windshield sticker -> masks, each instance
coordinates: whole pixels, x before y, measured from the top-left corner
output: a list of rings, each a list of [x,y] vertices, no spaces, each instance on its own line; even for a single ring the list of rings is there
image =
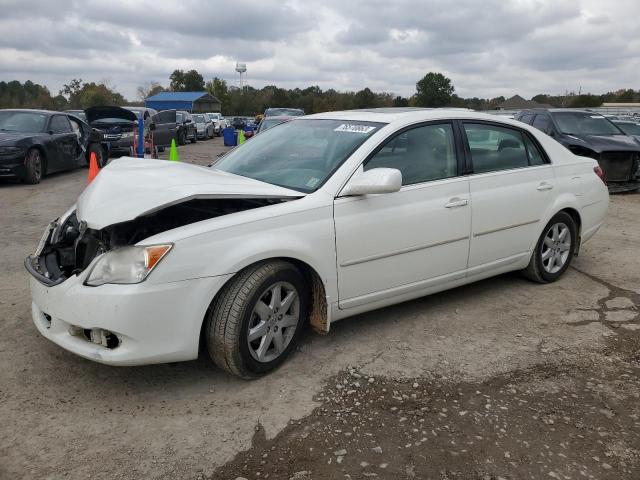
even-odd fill
[[[359,133],[363,134],[367,134],[376,129],[376,127],[372,126],[365,125],[351,124],[343,124],[333,130],[339,132]]]
[[[320,182],[322,180],[316,177],[311,177],[306,184],[307,187],[310,188],[315,188]]]
[[[604,118],[603,116],[597,115],[591,115],[591,118],[594,119],[599,119]]]

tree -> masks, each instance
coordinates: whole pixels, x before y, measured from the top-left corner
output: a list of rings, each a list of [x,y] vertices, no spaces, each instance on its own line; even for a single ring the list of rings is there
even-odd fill
[[[152,81],[142,86],[137,86],[137,96],[140,101],[144,101],[147,98],[163,91],[165,91],[164,87],[163,87],[157,82]]]
[[[451,97],[454,91],[454,87],[451,83],[451,80],[440,73],[431,72],[416,83],[416,105],[422,107],[440,107],[447,106],[451,101]]]
[[[220,100],[222,105],[223,113],[225,112],[229,102],[229,92],[228,87],[226,81],[215,76],[211,81],[207,82],[205,87],[207,92]]]
[[[203,76],[198,71],[193,69],[186,72],[177,68],[170,76],[170,87],[172,91],[205,91],[205,84]]]
[[[79,108],[79,93],[82,87],[82,79],[78,79],[74,78],[68,84],[64,84],[62,88],[59,92],[59,94],[64,96],[67,100],[70,108]]]
[[[359,109],[377,107],[377,99],[375,94],[368,88],[361,90],[355,94],[354,101],[354,107]]]
[[[408,107],[409,105],[409,101],[406,97],[396,96],[393,101],[393,106],[396,107]]]

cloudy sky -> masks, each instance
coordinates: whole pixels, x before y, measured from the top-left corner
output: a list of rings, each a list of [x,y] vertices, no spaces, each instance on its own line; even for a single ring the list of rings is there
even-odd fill
[[[235,61],[247,62],[249,83],[257,88],[271,83],[284,87],[305,87],[311,85],[342,90],[372,89],[410,96],[415,90],[415,82],[429,71],[439,71],[450,77],[459,95],[486,97],[519,94],[528,97],[541,92],[559,94],[572,89],[600,93],[625,87],[640,89],[640,0],[267,0],[249,1],[205,0],[116,0],[102,1],[0,0],[0,80],[30,80],[47,85],[53,94],[73,77],[89,81],[106,81],[127,97],[135,100],[137,86],[156,81],[167,86],[169,73],[177,68],[198,70],[208,79],[216,75],[236,83]]]

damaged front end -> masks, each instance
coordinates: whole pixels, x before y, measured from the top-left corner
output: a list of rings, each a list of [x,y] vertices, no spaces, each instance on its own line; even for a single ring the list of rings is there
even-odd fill
[[[78,220],[76,210],[52,223],[46,229],[35,253],[25,259],[25,267],[39,282],[49,286],[58,285],[72,276],[80,274],[100,255],[120,248],[132,246],[145,239],[160,233],[187,225],[221,216],[280,203],[292,198],[196,198],[172,205],[127,221],[113,224],[100,229],[88,228],[86,222]]]

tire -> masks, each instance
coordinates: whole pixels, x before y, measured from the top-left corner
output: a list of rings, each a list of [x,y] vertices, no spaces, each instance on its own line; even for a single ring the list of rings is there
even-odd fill
[[[45,163],[42,154],[38,148],[32,148],[27,152],[25,160],[26,174],[22,181],[27,184],[38,184],[44,175],[45,169]]]
[[[205,339],[210,357],[217,366],[233,374],[243,378],[254,378],[275,369],[283,362],[294,347],[307,319],[309,299],[309,290],[302,274],[293,264],[283,261],[273,261],[248,267],[240,272],[225,285],[210,306],[205,319]],[[280,291],[280,297],[286,300],[291,296],[289,304],[283,307],[277,302],[274,289]],[[254,331],[255,338],[251,343],[249,339],[250,329]],[[287,309],[278,311],[278,306]]]
[[[182,146],[185,145],[186,145],[187,135],[186,137],[186,132],[183,128],[183,131],[182,129],[178,138],[178,144]]]
[[[193,137],[193,138],[189,141],[193,144],[197,143],[197,132],[194,132]]]
[[[528,266],[523,272],[524,276],[533,281],[540,283],[550,283],[559,279],[569,267],[575,252],[577,240],[577,227],[573,218],[567,212],[558,212],[545,227],[536,245]]]

